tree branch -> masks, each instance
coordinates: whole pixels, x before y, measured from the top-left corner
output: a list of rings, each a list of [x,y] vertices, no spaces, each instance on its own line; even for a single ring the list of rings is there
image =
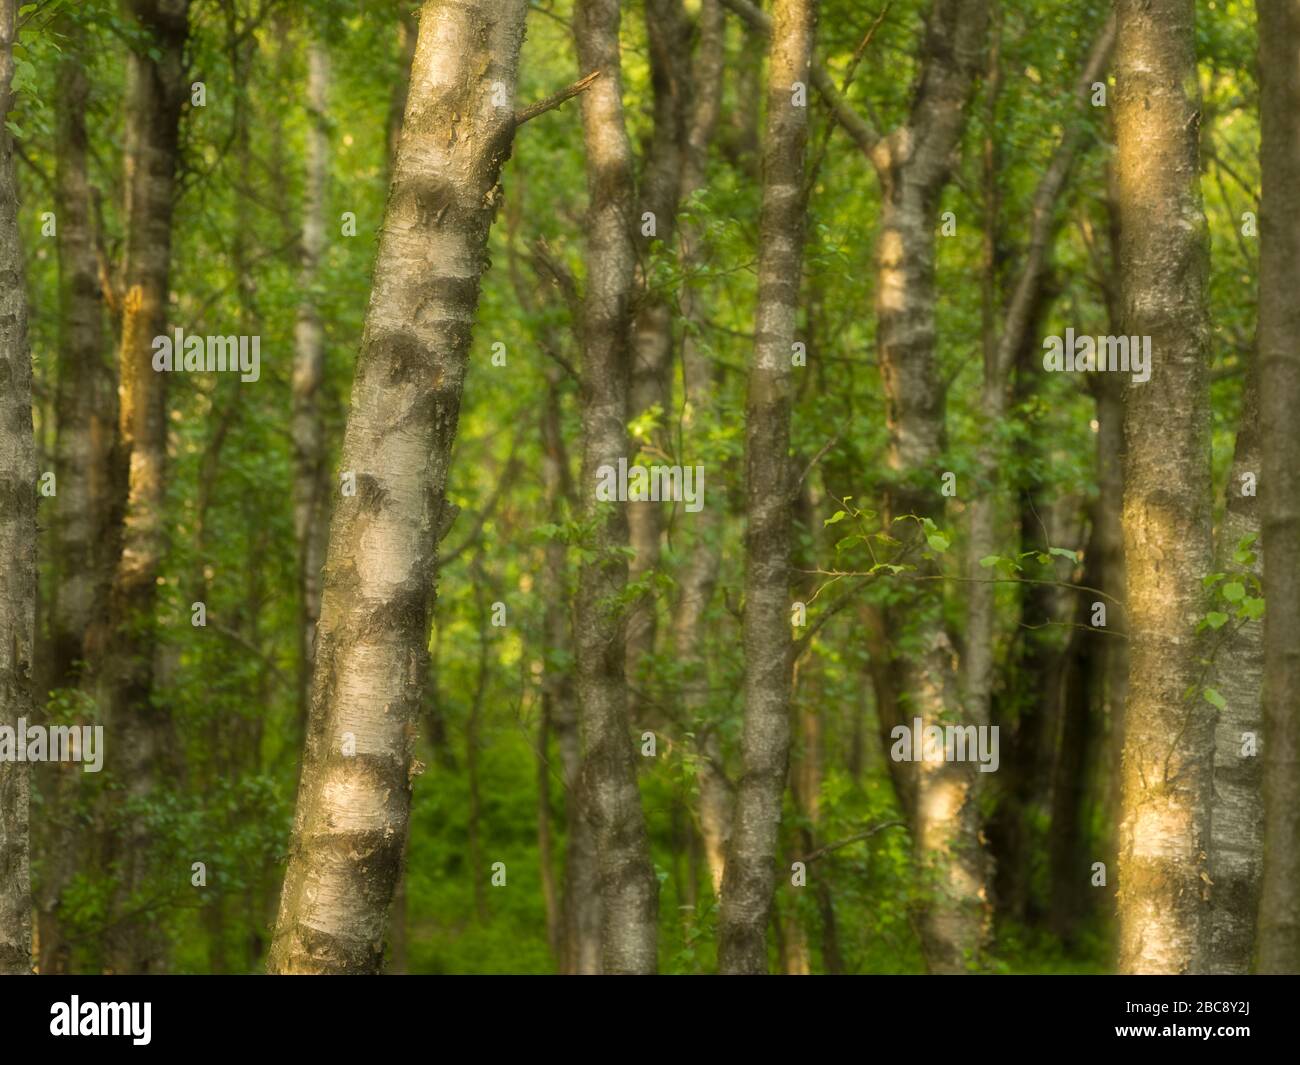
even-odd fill
[[[823,65],[814,58],[810,68],[810,75],[813,85],[826,103],[836,121],[864,153],[870,158],[881,138],[870,122],[857,112],[846,100]],[[753,5],[749,0],[719,0],[722,4],[743,20],[755,31],[769,38],[772,31],[772,21],[769,15]],[[873,27],[865,40],[868,44]]]
[[[562,90],[517,112],[514,119],[516,128],[546,112],[559,107],[570,99],[586,90],[601,74],[601,70],[595,70]]]
[[[816,861],[827,854],[844,847],[870,838],[880,832],[893,827],[906,827],[904,821],[894,820],[878,824],[863,832],[840,841],[821,847],[807,855],[794,860],[807,864]]]

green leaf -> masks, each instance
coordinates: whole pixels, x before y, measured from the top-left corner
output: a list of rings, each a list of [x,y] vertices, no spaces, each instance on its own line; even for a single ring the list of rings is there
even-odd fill
[[[1257,597],[1245,597],[1238,611],[1238,618],[1246,620],[1256,620],[1263,616],[1265,608],[1265,599]]]
[[[1222,627],[1229,619],[1229,615],[1219,612],[1211,612],[1206,615],[1205,620],[1209,627],[1216,630]]]
[[[1078,553],[1072,550],[1056,547],[1052,547],[1048,549],[1052,555],[1066,558],[1073,562],[1078,562]]]
[[[1212,588],[1227,575],[1223,573],[1216,573],[1207,575],[1203,579],[1203,587],[1206,591]]]
[[[951,543],[946,536],[938,532],[927,534],[927,542],[934,551],[941,553],[947,550]]]
[[[824,521],[824,527],[835,524],[843,520],[847,516],[845,510],[837,510],[834,515]]]
[[[1003,561],[999,556],[993,555],[989,555],[979,560],[979,565],[984,568],[990,568],[997,565],[999,562]]]
[[[1224,585],[1221,591],[1224,598],[1230,602],[1237,602],[1241,600],[1245,597],[1245,587],[1239,582],[1233,581]]]
[[[859,534],[855,534],[843,538],[836,543],[835,550],[839,551],[863,539]]]
[[[1203,692],[1204,699],[1220,710],[1226,709],[1226,700],[1217,690],[1210,688],[1206,688]]]

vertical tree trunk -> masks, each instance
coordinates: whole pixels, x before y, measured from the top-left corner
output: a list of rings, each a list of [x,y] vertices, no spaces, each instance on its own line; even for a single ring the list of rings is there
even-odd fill
[[[84,32],[75,18],[65,17],[60,26],[66,36],[55,103],[58,150],[56,154],[57,233],[60,281],[60,321],[56,408],[55,468],[58,492],[52,504],[51,539],[54,578],[49,601],[43,691],[75,687],[84,675],[78,664],[87,659],[86,639],[94,624],[102,625],[113,568],[113,526],[120,479],[116,474],[117,388],[105,345],[104,310],[94,232],[85,117],[89,97]],[[81,772],[79,766],[51,764],[35,770],[44,811],[36,837],[40,876],[35,886],[41,974],[66,971],[70,946],[63,938],[59,911],[63,889],[73,873],[77,847],[67,808]]]
[[[581,745],[577,705],[571,661],[573,643],[570,614],[567,546],[556,538],[546,543],[542,585],[546,605],[544,623],[547,658],[543,676],[544,713],[556,738],[565,789],[566,842],[565,873],[562,906],[562,972],[575,976],[599,973],[601,909],[595,847],[591,826],[580,807]],[[546,402],[542,414],[542,474],[548,517],[557,524],[563,520],[562,502],[573,494],[562,430],[559,387],[559,368],[552,364],[548,369]]]
[[[715,725],[704,718],[709,701],[709,669],[704,653],[707,611],[715,588],[721,560],[721,509],[707,506],[693,517],[690,561],[678,576],[679,592],[673,619],[673,645],[682,673],[681,707],[696,736],[698,752],[699,828],[714,895],[720,893],[732,812],[732,789],[723,764],[723,747]],[[703,0],[699,17],[699,38],[691,69],[691,105],[682,160],[681,197],[685,200],[705,184],[708,146],[717,127],[721,101],[725,26],[719,0]],[[699,310],[690,284],[678,291],[681,314],[686,323],[681,342],[685,407],[683,414],[684,463],[697,463],[711,421],[716,389],[713,368],[697,339]],[[701,227],[688,221],[679,229],[682,270],[688,276],[703,264],[705,235]]]
[[[687,100],[688,27],[679,0],[645,0],[645,16],[650,55],[654,124],[649,151],[645,163],[637,226],[646,213],[654,215],[655,235],[640,237],[640,294],[634,318],[632,370],[629,393],[629,419],[640,418],[657,405],[661,410],[659,430],[651,435],[650,444],[655,451],[667,452],[668,434],[665,429],[671,405],[673,340],[672,311],[662,292],[654,292],[655,279],[650,268],[655,246],[672,246],[681,183]],[[658,566],[663,525],[662,503],[642,502],[628,508],[629,544],[634,553],[629,565],[629,581],[638,582],[650,576]],[[657,598],[653,593],[644,596],[629,612],[627,627],[627,672],[633,687],[630,708],[632,724],[643,723],[644,712],[635,693],[641,664],[654,650],[658,621]]]
[[[101,678],[103,710],[116,744],[115,775],[123,783],[126,801],[139,810],[153,793],[166,725],[166,712],[152,705],[155,642],[151,635],[157,576],[167,541],[162,512],[165,488],[167,374],[153,371],[153,338],[166,332],[171,250],[171,231],[181,107],[186,99],[182,53],[188,33],[188,1],[134,0],[128,7],[142,38],[129,55],[126,143],[126,240],[119,370],[121,404],[119,430],[129,469],[123,540],[109,599],[110,635]],[[140,902],[134,898],[147,877],[151,837],[142,815],[136,813],[118,838],[120,875],[113,907],[118,917],[107,940],[107,964],[111,972],[150,972],[163,965],[162,945],[147,919],[122,915]]]
[[[1206,906],[1213,755],[1213,714],[1203,696],[1202,645],[1195,630],[1204,607],[1201,581],[1212,565],[1210,480],[1209,327],[1206,298],[1208,239],[1199,189],[1198,145],[1200,106],[1192,0],[1120,0],[1116,87],[1117,170],[1120,217],[1120,271],[1125,335],[1151,338],[1151,380],[1128,387],[1124,515],[1130,671],[1124,756],[1119,871],[1120,970],[1127,973],[1183,973],[1200,971]]]
[[[758,300],[755,317],[755,342],[746,402],[746,576],[742,623],[745,666],[742,768],[723,880],[718,935],[718,969],[728,973],[767,973],[768,967],[767,933],[777,873],[776,852],[789,757],[792,650],[790,620],[791,495],[794,489],[789,459],[792,360],[802,268],[806,197],[807,88],[816,16],[816,0],[777,0],[774,10],[769,62],[759,241]]]
[[[340,495],[332,522],[313,672],[312,700],[291,852],[268,966],[272,973],[375,973],[381,968],[384,936],[409,822],[414,737],[427,673],[427,640],[437,564],[437,542],[447,524],[446,483],[500,169],[510,151],[514,131],[513,94],[526,10],[524,0],[488,0],[473,6],[429,0],[422,10],[412,81],[376,265],[340,467],[354,476],[355,494]]]
[[[584,747],[579,800],[593,830],[598,858],[602,907],[602,967],[606,973],[652,973],[656,968],[658,891],[639,794],[634,752],[628,730],[625,667],[625,619],[614,604],[626,586],[628,567],[622,551],[628,543],[627,509],[621,504],[598,504],[594,493],[599,469],[627,457],[627,395],[631,353],[630,316],[635,267],[631,151],[623,117],[619,44],[620,0],[580,0],[575,10],[574,31],[581,72],[602,71],[602,75],[581,97],[589,201],[587,283],[582,311],[583,371],[583,491],[587,501],[587,515],[596,527],[593,557],[580,570],[575,625],[579,707]]]
[[[307,108],[309,113],[308,147],[301,244],[300,299],[297,314],[292,382],[292,434],[295,460],[294,527],[298,550],[300,615],[299,707],[302,720],[306,719],[315,631],[320,611],[320,582],[328,532],[329,486],[326,437],[320,397],[325,371],[325,334],[316,306],[319,265],[325,242],[326,193],[329,167],[329,133],[328,126],[329,58],[322,42],[313,38],[308,48]]]
[[[1113,762],[1102,740],[1107,723],[1114,729],[1127,677],[1125,621],[1121,605],[1124,593],[1123,529],[1122,525],[1123,383],[1106,374],[1092,380],[1098,426],[1096,449],[1098,493],[1091,510],[1091,529],[1085,552],[1085,570],[1081,583],[1108,594],[1106,631],[1076,631],[1066,652],[1074,652],[1066,667],[1063,737],[1058,747],[1049,842],[1049,924],[1054,933],[1069,945],[1092,907],[1091,863],[1105,859],[1108,868],[1114,867],[1106,855],[1089,853],[1085,830],[1088,773],[1094,783],[1110,777]],[[1090,627],[1095,594],[1080,592],[1073,621],[1079,626]],[[1120,329],[1118,317],[1111,319],[1115,333]],[[1087,743],[1087,751],[1074,748],[1078,742]]]
[[[1208,972],[1244,975],[1250,972],[1253,961],[1261,863],[1263,804],[1261,789],[1261,763],[1256,750],[1246,750],[1247,734],[1260,738],[1264,663],[1264,633],[1261,621],[1227,622],[1211,665],[1209,685],[1226,700],[1215,725],[1215,739],[1209,875],[1211,879]],[[1216,547],[1215,572],[1248,572],[1262,579],[1261,549],[1257,541],[1250,550],[1256,561],[1242,565],[1233,559],[1239,545],[1248,538],[1258,538],[1261,526],[1256,493],[1243,494],[1243,474],[1258,479],[1261,471],[1257,361],[1253,356],[1247,374],[1239,425],[1227,489],[1227,503]]]
[[[113,562],[102,547],[110,532],[118,391],[105,351],[104,310],[94,235],[92,193],[89,181],[85,115],[89,99],[89,84],[85,69],[84,33],[74,18],[62,20],[67,42],[60,66],[56,104],[58,150],[56,155],[57,225],[60,278],[60,340],[56,406],[57,431],[56,454],[57,493],[52,528],[58,578],[51,593],[49,619],[51,653],[47,680],[51,689],[71,686],[77,679],[76,663],[85,657],[83,643],[91,622],[104,611]]]
[[[939,197],[947,181],[965,122],[965,108],[977,71],[989,13],[983,0],[934,0],[921,51],[922,71],[907,124],[875,144],[872,156],[882,182],[882,217],[876,252],[877,345],[885,393],[889,442],[887,460],[892,478],[886,509],[890,518],[912,515],[942,523],[944,510],[940,487],[945,431],[945,395],[935,353],[935,232]],[[982,852],[975,792],[978,774],[972,762],[918,762],[912,817],[917,859],[934,888],[921,914],[920,931],[928,966],[932,972],[964,972],[978,960],[988,926],[987,863]],[[887,611],[886,628],[899,633],[907,625],[919,631],[915,650],[894,650],[890,668],[904,719],[921,718],[925,726],[970,720],[960,700],[955,651],[942,617],[942,584],[922,584],[904,605]]]
[[[36,589],[36,465],[32,413],[32,367],[27,335],[25,270],[18,228],[18,205],[12,136],[2,122],[12,106],[11,84],[17,8],[15,0],[0,0],[0,725],[16,730],[19,718],[32,719]],[[30,766],[6,759],[0,762],[0,974],[21,974],[31,972],[31,908],[28,823]]]
[[[1295,122],[1300,109],[1300,73],[1297,69],[1297,44],[1300,40],[1300,5],[1293,0],[1261,0],[1258,6],[1260,39],[1262,212],[1260,280],[1259,356],[1262,444],[1262,536],[1264,560],[1265,621],[1263,719],[1264,855],[1258,923],[1259,973],[1300,973],[1300,788],[1300,572],[1300,423],[1295,414],[1300,405],[1300,305],[1294,297],[1294,281],[1300,266],[1300,135]]]

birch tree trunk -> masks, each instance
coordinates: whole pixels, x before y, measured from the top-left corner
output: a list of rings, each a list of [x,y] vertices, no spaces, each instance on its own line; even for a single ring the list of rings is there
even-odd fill
[[[565,808],[567,833],[564,888],[562,902],[561,970],[568,975],[598,974],[600,963],[600,901],[595,849],[589,822],[582,814],[578,800],[582,760],[577,706],[572,671],[572,633],[569,603],[568,549],[562,541],[553,538],[545,546],[545,562],[540,584],[545,600],[544,623],[546,659],[542,684],[544,718],[556,736],[566,793]],[[573,492],[561,423],[559,367],[548,365],[546,401],[541,417],[542,475],[547,515],[556,525],[564,520],[563,503]]]
[[[0,725],[15,729],[19,718],[32,719],[36,591],[36,465],[32,413],[32,364],[28,345],[25,269],[18,227],[18,202],[12,138],[4,123],[13,103],[10,85],[14,70],[12,51],[16,29],[16,0],[0,0]],[[29,764],[0,760],[0,975],[24,974],[31,971],[31,901],[29,871]]]
[[[651,435],[650,444],[655,451],[667,452],[668,433],[665,428],[671,407],[672,385],[673,327],[671,309],[663,294],[654,290],[655,280],[650,268],[655,246],[672,246],[681,184],[683,151],[685,146],[689,51],[688,30],[680,0],[645,0],[645,17],[650,56],[654,125],[645,165],[638,215],[640,242],[640,296],[634,316],[632,369],[629,394],[629,417],[640,418],[657,405],[661,410],[659,430]],[[630,610],[627,627],[627,671],[633,685],[630,708],[632,724],[647,723],[636,692],[641,664],[654,650],[658,624],[657,596],[650,592]],[[662,506],[651,501],[629,507],[629,543],[634,553],[629,565],[629,581],[636,582],[651,576],[658,566],[664,522]],[[654,236],[644,236],[645,214],[653,215]]]
[[[714,895],[720,892],[731,823],[733,790],[725,771],[721,741],[715,724],[704,719],[709,701],[709,670],[704,654],[707,611],[715,589],[721,561],[719,540],[723,517],[718,508],[705,506],[692,520],[690,561],[678,576],[679,593],[673,618],[673,645],[683,677],[681,697],[683,710],[696,734],[699,755],[697,772],[699,828]],[[725,31],[722,10],[718,0],[703,0],[699,17],[699,39],[691,68],[691,103],[682,162],[681,196],[684,201],[705,184],[709,145],[717,126],[721,102]],[[685,405],[683,415],[684,462],[697,463],[711,422],[716,388],[713,368],[697,338],[699,311],[690,284],[678,291],[681,314],[689,325],[683,330],[681,355]],[[680,229],[680,250],[683,273],[689,276],[703,264],[705,236],[701,227],[687,221]]]
[[[639,793],[634,752],[628,731],[625,665],[625,618],[614,603],[626,587],[628,567],[622,551],[628,543],[628,515],[623,505],[596,503],[597,470],[627,456],[628,383],[631,357],[631,300],[634,283],[632,154],[624,122],[619,44],[620,0],[580,0],[575,9],[574,32],[581,72],[603,72],[581,98],[589,202],[587,218],[587,285],[582,307],[583,379],[582,425],[583,435],[582,488],[587,504],[586,515],[596,528],[592,559],[580,569],[575,624],[577,683],[584,753],[578,797],[593,832],[598,859],[602,913],[602,968],[605,973],[652,973],[656,969],[658,892]]]
[[[987,25],[988,11],[982,0],[935,0],[921,49],[922,71],[907,124],[876,142],[871,153],[882,183],[882,217],[876,252],[877,345],[885,394],[889,442],[887,460],[892,478],[887,505],[888,517],[913,516],[942,523],[944,508],[940,488],[945,432],[945,396],[935,353],[934,257],[938,202],[960,140]],[[917,762],[912,828],[917,858],[933,889],[921,916],[920,931],[928,967],[933,972],[964,972],[977,960],[988,930],[988,869],[981,844],[975,792],[978,771],[972,762]],[[942,617],[942,584],[924,584],[903,606],[886,612],[886,627],[895,632],[910,624],[919,631],[914,650],[892,650],[890,669],[904,720],[920,717],[924,727],[971,720],[959,696],[956,654]]]
[[[1203,969],[1213,757],[1213,713],[1202,695],[1202,644],[1195,631],[1204,608],[1202,581],[1212,565],[1208,369],[1210,354],[1206,291],[1209,243],[1199,189],[1198,147],[1200,106],[1192,0],[1120,0],[1115,102],[1123,330],[1128,336],[1151,337],[1151,380],[1128,387],[1124,515],[1130,669],[1122,787],[1118,901],[1120,929],[1119,969],[1126,973],[1189,973]]]
[[[1209,856],[1210,904],[1208,972],[1243,975],[1249,973],[1253,962],[1261,864],[1263,809],[1260,759],[1255,748],[1247,749],[1247,734],[1258,739],[1262,729],[1261,693],[1264,668],[1264,631],[1260,620],[1228,623],[1224,638],[1214,655],[1209,683],[1226,701],[1215,725],[1211,848]],[[1245,474],[1257,481],[1261,468],[1256,359],[1251,358],[1227,491],[1226,508],[1216,547],[1215,572],[1246,571],[1262,579],[1261,547],[1256,541],[1250,549],[1255,561],[1244,565],[1235,561],[1234,554],[1246,538],[1258,538],[1260,527],[1259,507],[1253,484],[1247,494],[1242,493]]]
[[[1262,445],[1262,531],[1265,591],[1263,721],[1264,854],[1258,922],[1259,973],[1300,973],[1300,711],[1300,422],[1295,415],[1300,406],[1300,307],[1293,289],[1300,264],[1300,132],[1295,123],[1300,110],[1300,5],[1294,0],[1260,0],[1258,7],[1260,43],[1262,196],[1259,334],[1259,360]]]
[[[55,177],[60,288],[59,351],[55,409],[56,423],[55,468],[58,491],[52,503],[51,538],[54,578],[49,599],[48,634],[42,689],[48,691],[76,686],[93,667],[81,668],[89,657],[88,638],[94,626],[102,626],[113,572],[115,508],[122,487],[117,465],[117,389],[106,346],[104,308],[95,243],[85,115],[89,100],[89,84],[84,65],[84,31],[74,17],[65,17],[59,26],[67,41],[58,69]],[[75,871],[75,828],[66,809],[82,773],[76,764],[48,764],[34,770],[44,812],[35,835],[41,875],[35,885],[41,974],[66,971],[69,947],[63,937],[59,910],[64,887]]]
[[[806,198],[807,89],[816,15],[816,0],[776,0],[770,49],[759,240],[758,301],[755,317],[755,344],[746,405],[746,576],[742,623],[745,666],[742,768],[722,885],[718,938],[719,971],[756,974],[768,972],[767,932],[777,874],[776,851],[789,758],[792,649],[790,622],[790,540],[793,484],[789,459],[792,360],[802,269]]]
[[[448,523],[445,490],[500,170],[510,152],[514,130],[513,97],[526,11],[524,0],[486,0],[474,5],[428,0],[422,10],[410,89],[377,258],[340,466],[356,493],[341,493],[332,521],[314,663],[311,706],[290,856],[268,966],[272,973],[377,973],[382,965],[384,937],[407,832],[413,777],[418,771],[411,754],[427,671],[427,645],[439,540]]]
[[[123,538],[109,599],[110,632],[101,679],[103,708],[117,753],[113,768],[129,803],[141,808],[153,794],[166,724],[166,712],[152,705],[155,642],[151,635],[157,576],[166,542],[162,511],[165,489],[167,375],[152,370],[153,338],[166,333],[171,251],[171,230],[181,109],[186,98],[182,55],[188,33],[188,0],[134,0],[128,8],[143,39],[129,54],[126,143],[126,245],[123,272],[123,310],[119,356],[120,399],[119,432],[129,468]],[[127,916],[115,921],[108,937],[107,964],[111,972],[151,972],[162,966],[161,945],[146,919]],[[133,907],[133,897],[147,877],[151,836],[143,818],[137,814],[118,839],[120,872],[114,907],[116,914]]]
[[[315,631],[320,611],[320,582],[328,532],[328,453],[320,393],[324,378],[325,340],[323,324],[315,305],[318,297],[315,289],[325,241],[326,192],[329,169],[329,129],[328,125],[329,59],[323,43],[313,38],[308,49],[307,107],[309,114],[308,147],[301,244],[300,301],[297,312],[292,387],[292,434],[295,460],[294,527],[299,553],[300,633],[299,700],[302,716],[306,717]]]
[[[76,663],[85,658],[84,639],[92,623],[104,611],[113,562],[103,547],[109,538],[115,479],[113,460],[116,453],[117,389],[105,348],[104,307],[94,235],[92,194],[88,171],[88,140],[85,115],[89,101],[89,84],[84,65],[84,32],[74,18],[66,18],[61,28],[69,40],[60,65],[56,103],[58,150],[56,155],[57,227],[60,279],[60,340],[56,404],[56,472],[58,489],[52,528],[58,577],[51,591],[49,617],[51,656],[48,679],[50,688],[70,687],[77,679]]]

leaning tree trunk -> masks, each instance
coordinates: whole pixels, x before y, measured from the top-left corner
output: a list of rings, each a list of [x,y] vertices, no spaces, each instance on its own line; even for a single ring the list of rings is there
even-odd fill
[[[19,718],[32,717],[36,587],[36,466],[32,413],[32,368],[28,343],[24,261],[19,238],[13,144],[9,130],[0,123],[0,726],[15,729]],[[31,972],[31,902],[29,876],[28,814],[30,766],[5,759],[0,762],[0,974],[21,974]],[[16,0],[0,0],[0,119],[11,111]]]
[[[618,30],[620,18],[619,0],[580,0],[575,12],[574,31],[581,72],[603,72],[581,98],[589,200],[587,289],[583,303],[582,491],[588,493],[588,516],[596,527],[593,557],[580,570],[575,623],[577,682],[584,753],[578,798],[593,830],[598,859],[602,904],[602,966],[606,973],[651,973],[656,969],[658,893],[638,787],[635,757],[628,730],[625,667],[625,620],[613,605],[626,587],[628,568],[623,552],[628,542],[628,517],[622,503],[596,503],[597,471],[626,457],[628,442],[626,427],[630,349],[630,316],[635,260],[632,238],[632,155],[623,118]]]
[[[1300,405],[1300,307],[1293,288],[1300,265],[1300,133],[1295,120],[1300,111],[1300,4],[1293,0],[1261,0],[1258,6],[1260,39],[1262,204],[1259,333],[1259,362],[1262,427],[1262,532],[1265,592],[1263,722],[1264,857],[1258,923],[1259,973],[1300,973],[1300,785],[1300,423],[1295,414]]]
[[[730,973],[768,972],[767,932],[777,874],[776,851],[789,758],[792,649],[790,624],[791,474],[789,455],[793,346],[796,334],[805,220],[806,94],[816,16],[816,0],[776,0],[770,49],[759,241],[758,287],[753,362],[750,370],[746,411],[746,569],[742,625],[745,668],[742,767],[722,884],[718,937],[718,970]]]
[[[315,631],[320,611],[320,582],[328,531],[328,493],[327,444],[321,401],[325,362],[325,336],[315,289],[325,240],[326,191],[329,168],[328,92],[330,63],[323,43],[313,38],[308,49],[307,108],[309,112],[308,151],[301,243],[300,300],[297,314],[292,385],[292,436],[295,460],[294,527],[298,550],[298,577],[300,617],[299,704],[302,717],[306,718]]]
[[[514,130],[512,102],[526,11],[524,0],[485,0],[475,5],[429,0],[422,9],[411,85],[377,259],[341,460],[342,489],[332,521],[313,671],[312,698],[292,845],[268,967],[272,973],[377,973],[382,965],[383,943],[408,828],[414,765],[411,754],[427,670],[427,643],[440,535],[446,528],[445,491],[500,168],[510,152]]]
[[[1123,330],[1126,335],[1151,338],[1150,380],[1128,388],[1124,515],[1130,672],[1123,765],[1119,867],[1120,970],[1127,973],[1184,973],[1200,971],[1206,917],[1214,715],[1203,695],[1202,645],[1196,628],[1204,607],[1202,580],[1212,565],[1210,418],[1208,386],[1210,335],[1206,297],[1208,240],[1199,187],[1198,148],[1200,105],[1196,63],[1193,0],[1120,0],[1115,96]]]
[[[121,406],[118,426],[129,470],[123,539],[109,598],[110,633],[101,676],[102,709],[113,735],[115,778],[123,783],[125,799],[139,811],[153,793],[166,729],[166,712],[152,705],[155,643],[152,626],[157,579],[167,538],[163,522],[167,425],[165,418],[167,374],[153,371],[153,339],[166,331],[171,251],[171,230],[181,109],[185,99],[183,51],[188,33],[188,1],[137,0],[129,6],[141,38],[129,55],[126,142],[126,238],[119,371]],[[114,902],[115,920],[108,935],[107,964],[111,972],[150,972],[163,965],[162,946],[148,919],[122,914],[134,908],[148,873],[152,834],[139,813],[118,834],[121,871]]]

